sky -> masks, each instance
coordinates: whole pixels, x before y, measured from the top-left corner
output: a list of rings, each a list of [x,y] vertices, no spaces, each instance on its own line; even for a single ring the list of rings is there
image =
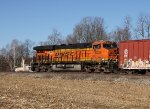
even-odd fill
[[[49,34],[51,34],[52,30],[52,29],[56,29],[61,32],[61,33],[64,37],[72,33],[75,26],[77,24],[82,20],[82,18],[90,16],[94,17],[98,16],[104,18],[105,23],[108,31],[112,31],[114,29],[118,26],[121,25],[125,16],[130,16],[133,22],[135,22],[140,13],[141,14],[150,14],[150,0],[0,0],[0,48],[11,42],[13,39],[17,39],[21,41],[28,39],[32,40],[32,41],[37,43],[41,41],[46,41]]]

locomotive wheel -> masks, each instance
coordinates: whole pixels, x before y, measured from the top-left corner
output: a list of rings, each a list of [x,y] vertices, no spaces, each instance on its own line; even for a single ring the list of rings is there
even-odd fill
[[[100,67],[98,70],[99,73],[104,73],[104,68]]]
[[[89,68],[86,67],[85,69],[86,70],[84,71],[89,73],[90,72]]]
[[[133,71],[129,70],[125,72],[128,74],[133,74]]]
[[[40,70],[37,66],[35,69],[36,72],[40,72]]]
[[[50,67],[48,70],[48,72],[52,72],[53,71]]]
[[[91,72],[95,72],[95,69],[91,69]]]
[[[44,68],[44,72],[47,72],[48,71],[47,67],[45,70]]]
[[[106,67],[106,69],[105,67],[103,73],[108,74],[112,72]]]
[[[86,67],[85,70],[85,72],[90,73],[92,73],[92,70]]]

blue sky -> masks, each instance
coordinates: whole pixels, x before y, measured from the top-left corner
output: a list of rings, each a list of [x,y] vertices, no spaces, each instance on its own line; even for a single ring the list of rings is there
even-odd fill
[[[62,35],[65,36],[68,34],[72,33],[74,27],[83,17],[92,16],[99,16],[104,18],[107,28],[108,32],[114,29],[118,26],[122,24],[122,21],[125,16],[129,16],[133,19],[132,20],[134,24],[138,16],[142,13],[146,14],[150,14],[150,0],[0,0],[0,48],[11,42],[12,39],[17,39],[23,41],[26,39],[30,39],[35,42],[37,43],[41,41],[46,41],[47,37],[51,32],[52,29],[54,28],[61,32]]]

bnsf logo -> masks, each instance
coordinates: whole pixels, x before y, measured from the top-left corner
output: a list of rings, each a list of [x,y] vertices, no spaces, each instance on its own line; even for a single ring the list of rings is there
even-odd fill
[[[72,56],[73,54],[73,52],[59,52],[61,53],[57,53],[56,52],[55,57],[66,56]]]

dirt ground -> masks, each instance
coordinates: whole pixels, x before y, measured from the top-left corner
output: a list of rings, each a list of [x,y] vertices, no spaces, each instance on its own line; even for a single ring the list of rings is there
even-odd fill
[[[67,73],[10,73],[0,73],[0,109],[150,109],[150,76],[144,76],[144,77],[140,75],[136,76],[118,75],[89,74],[71,73],[73,74]]]

